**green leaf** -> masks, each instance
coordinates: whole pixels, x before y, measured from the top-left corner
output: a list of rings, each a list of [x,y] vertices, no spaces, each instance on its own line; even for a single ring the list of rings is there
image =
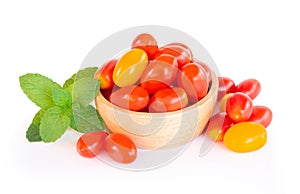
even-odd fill
[[[94,77],[94,75],[98,68],[96,67],[88,67],[86,68],[85,68],[72,75],[68,80],[66,80],[63,86],[63,88],[67,88],[71,85],[76,81],[80,79],[89,77],[92,78]]]
[[[58,106],[53,106],[46,111],[42,119],[41,118],[40,131],[40,135],[43,141],[46,142],[53,142],[60,138],[65,132],[70,123],[70,119],[67,112],[60,107]]]
[[[99,91],[100,87],[100,83],[99,81],[92,78],[82,78],[74,83],[73,90],[73,102],[77,102],[78,103],[82,106],[88,106],[94,99]]]
[[[58,88],[54,88],[52,91],[52,96],[53,102],[57,105],[62,107],[66,107],[70,105],[72,101],[71,98],[70,94],[66,91],[64,89]]]
[[[65,88],[67,88],[74,83],[76,76],[76,74],[74,74],[71,76],[72,77],[65,81],[65,83],[63,84],[63,88],[67,89]]]
[[[86,107],[83,107],[76,103],[74,103],[73,106],[73,112],[71,120],[71,127],[76,130],[83,133],[94,131],[104,130],[104,123],[98,112],[94,107],[90,105]]]
[[[33,119],[31,124],[28,129],[26,133],[26,138],[27,138],[29,142],[35,142],[42,141],[42,140],[39,133],[40,129],[40,126],[41,120],[45,112],[44,110],[39,110],[41,111],[37,112]]]
[[[52,99],[52,90],[55,88],[61,88],[59,84],[56,83],[50,79],[42,75],[38,74],[35,74],[29,73],[22,76],[20,76],[19,81],[20,81],[20,85],[23,91],[27,96],[30,100],[42,109],[47,109],[55,104],[53,102]]]

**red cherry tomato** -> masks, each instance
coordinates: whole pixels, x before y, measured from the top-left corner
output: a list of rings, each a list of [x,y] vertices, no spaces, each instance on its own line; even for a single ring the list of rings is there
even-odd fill
[[[210,83],[212,79],[211,71],[209,67],[207,66],[209,65],[207,65],[203,62],[196,59],[193,59],[193,63],[197,63],[196,64],[201,66],[202,68],[203,66],[203,70],[204,69],[207,76],[208,83]]]
[[[238,92],[229,96],[226,103],[226,111],[229,117],[236,122],[238,122],[247,121],[250,117],[253,111],[253,106],[252,101],[250,97],[243,93]]]
[[[76,146],[77,152],[82,156],[87,158],[91,158],[95,157],[99,154],[100,154],[103,148],[105,138],[107,137],[107,133],[102,131],[96,131],[94,132],[89,132],[82,135],[78,140]]]
[[[164,54],[169,54],[173,56],[177,59],[178,64],[178,68],[180,69],[186,64],[191,62],[192,58],[191,53],[185,48],[181,46],[175,45],[166,45],[162,47],[161,47],[156,54],[156,56],[158,56]]]
[[[218,77],[219,84],[218,93],[218,100],[220,100],[225,94],[232,93],[236,92],[236,87],[234,81],[232,79],[225,77]]]
[[[214,116],[210,118],[207,128],[207,132],[209,137],[214,141],[222,141],[224,136],[226,132],[234,123],[227,115],[225,112],[221,112],[214,115]]]
[[[126,86],[113,91],[110,97],[110,102],[122,108],[129,109],[127,110],[137,111],[142,109],[148,105],[149,99],[149,95],[148,93],[143,87],[139,86],[129,85],[131,86]]]
[[[255,79],[249,79],[245,80],[236,86],[236,91],[241,92],[246,94],[252,99],[253,99],[260,93],[261,87],[260,83]]]
[[[253,110],[252,114],[248,120],[249,121],[256,122],[262,124],[265,128],[268,127],[272,120],[272,112],[268,107],[264,106],[253,106]]]
[[[137,155],[137,150],[136,146],[132,140],[130,138],[123,134],[119,133],[113,133],[109,135],[108,135],[105,140],[105,144],[104,146],[107,153],[114,161],[121,163],[130,163],[134,161],[136,159]]]
[[[112,60],[106,63],[101,67],[103,68],[98,69],[95,73],[94,78],[98,80],[100,80],[100,88],[103,89],[108,89],[113,87],[114,86],[113,77],[113,72],[116,64],[118,60],[116,59],[112,59]]]
[[[196,102],[201,99],[207,94],[208,90],[208,85],[207,76],[204,69],[200,66],[195,63],[189,63],[182,67],[182,68],[177,80],[179,86],[183,88],[186,92],[191,102]]]
[[[152,35],[145,33],[141,34],[140,34],[133,40],[132,44],[132,48],[138,48],[144,50],[147,54],[149,59],[152,59],[158,50],[158,46],[156,41],[154,37]]]
[[[193,58],[193,54],[191,49],[186,45],[182,43],[176,42],[172,42],[174,43],[170,43],[165,46],[180,46],[186,49],[189,53],[191,57],[191,60]]]
[[[188,103],[188,98],[186,92],[181,88],[176,87],[174,88],[169,88],[163,89],[158,91],[151,97],[149,105],[149,112],[168,112],[178,110],[184,108]]]
[[[141,77],[141,86],[147,90],[150,94],[152,94],[161,89],[167,88],[175,79],[177,74],[177,61],[175,57],[171,55],[166,54],[162,54],[149,63]]]

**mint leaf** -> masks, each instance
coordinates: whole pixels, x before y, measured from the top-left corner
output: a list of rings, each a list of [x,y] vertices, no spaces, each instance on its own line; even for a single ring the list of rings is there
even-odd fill
[[[93,101],[97,94],[100,88],[100,83],[99,81],[94,79],[94,78],[93,78],[88,77],[77,80],[78,81],[74,82],[73,91],[73,102],[77,102],[78,103],[82,106],[87,106]]]
[[[63,88],[67,88],[71,85],[76,81],[80,79],[88,77],[93,78],[95,73],[96,72],[98,68],[96,67],[88,67],[86,68],[85,68],[72,75],[68,80],[66,80],[63,86]]]
[[[53,102],[52,99],[52,90],[55,88],[60,88],[60,85],[54,82],[50,79],[42,75],[38,74],[35,74],[29,73],[19,77],[20,85],[23,91],[31,101],[41,108],[43,109],[47,109],[55,104]]]
[[[64,107],[70,106],[71,102],[71,97],[69,93],[63,89],[59,88],[54,88],[52,91],[52,98],[54,103],[59,106]]]
[[[41,120],[45,112],[44,110],[41,110],[37,112],[33,119],[31,124],[28,129],[26,133],[26,138],[27,138],[29,142],[35,142],[42,141],[42,140],[39,133],[40,129],[40,126]]]
[[[43,141],[46,142],[53,142],[60,138],[65,132],[70,123],[70,119],[67,112],[60,107],[58,106],[53,106],[46,111],[42,119],[41,118],[40,131],[40,135]]]
[[[98,112],[94,107],[90,105],[85,107],[83,107],[76,103],[74,103],[72,108],[73,112],[71,120],[71,127],[76,130],[80,132],[84,133],[92,131],[96,131],[103,130],[104,128],[104,123]]]

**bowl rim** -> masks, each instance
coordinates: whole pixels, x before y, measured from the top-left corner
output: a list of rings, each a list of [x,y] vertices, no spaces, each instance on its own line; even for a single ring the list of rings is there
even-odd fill
[[[217,95],[217,91],[219,86],[218,79],[216,75],[213,70],[210,69],[212,77],[211,86],[207,94],[202,99],[195,103],[182,109],[181,109],[174,111],[158,113],[142,112],[134,111],[122,108],[112,103],[105,98],[102,94],[100,90],[99,91],[96,97],[97,98],[100,96],[104,101],[105,103],[113,108],[117,109],[117,110],[122,112],[128,114],[128,113],[133,114],[144,116],[150,116],[148,115],[155,116],[162,116],[167,114],[168,115],[175,115],[179,113],[187,112],[191,111],[200,106],[202,106],[206,104],[209,100],[213,99],[214,96],[212,95]],[[96,103],[96,107],[97,105],[99,103]]]

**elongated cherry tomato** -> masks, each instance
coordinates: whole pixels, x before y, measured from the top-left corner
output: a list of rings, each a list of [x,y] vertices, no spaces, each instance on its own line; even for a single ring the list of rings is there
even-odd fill
[[[99,154],[100,154],[104,146],[104,141],[107,136],[107,133],[102,131],[96,131],[94,132],[89,132],[82,135],[78,140],[76,146],[77,152],[82,156],[87,158],[91,158],[95,157]]]
[[[113,133],[109,135],[108,135],[105,140],[105,144],[104,146],[107,153],[114,161],[121,163],[130,163],[134,161],[136,159],[137,155],[137,150],[136,146],[132,140],[127,136],[123,134],[119,133]]]
[[[218,77],[219,84],[218,93],[218,100],[219,100],[225,95],[228,93],[232,93],[236,92],[236,87],[234,81],[232,79],[225,77]]]
[[[169,54],[173,56],[177,59],[178,64],[178,68],[180,69],[186,64],[191,62],[192,58],[191,53],[185,48],[181,46],[175,45],[166,45],[162,47],[157,51],[156,56],[158,56],[164,54]]]
[[[268,107],[264,106],[253,106],[253,110],[252,114],[248,120],[249,121],[256,122],[262,124],[265,128],[268,127],[272,120],[272,112]]]
[[[261,87],[260,83],[255,79],[249,79],[245,80],[236,86],[236,91],[241,92],[246,94],[252,99],[253,99],[260,93]]]
[[[136,111],[140,110],[144,108],[148,105],[149,100],[149,96],[148,92],[143,88],[144,87],[131,85],[129,86],[123,87],[113,91],[110,97],[110,102],[122,108],[128,109],[129,110]]]
[[[208,83],[206,74],[204,69],[200,66],[194,63],[189,63],[182,67],[180,74],[177,79],[178,85],[183,88],[186,92],[191,102],[196,102],[201,99],[207,94],[208,90]]]
[[[176,87],[174,88],[168,88],[157,91],[151,98],[149,104],[149,112],[168,112],[178,110],[184,108],[188,103],[188,98],[186,92],[181,88]]]
[[[143,34],[139,34],[133,41],[132,44],[132,48],[138,48],[144,50],[147,54],[149,59],[153,59],[154,56],[158,50],[158,47],[157,42],[154,37],[150,34],[146,33],[141,33]]]
[[[226,105],[228,98],[234,93],[229,93],[225,95],[225,97],[224,95],[220,101],[219,106],[220,112],[226,112]]]
[[[162,54],[149,63],[141,77],[141,86],[147,90],[150,94],[152,94],[161,89],[167,88],[175,79],[177,74],[177,61],[175,57],[171,55],[167,54]]]
[[[194,63],[201,66],[202,68],[203,66],[203,70],[204,69],[207,76],[208,83],[212,81],[212,76],[211,71],[207,64],[205,64],[205,63],[194,58],[193,60],[193,64]]]
[[[263,125],[253,122],[242,122],[234,125],[228,129],[224,137],[224,143],[226,147],[233,151],[238,152],[249,152],[257,150],[264,146],[267,140],[267,134],[265,129]]]
[[[117,62],[117,59],[112,59],[112,60],[103,65],[102,68],[98,69],[95,73],[94,78],[98,80],[100,80],[100,88],[103,89],[109,89],[113,87],[114,85],[113,78],[113,73],[115,66]]]
[[[210,118],[207,128],[207,132],[209,137],[214,141],[222,141],[224,136],[226,132],[234,123],[227,115],[225,112],[219,112],[221,113],[217,113],[217,114]]]
[[[236,122],[238,122],[247,121],[250,117],[253,111],[253,106],[252,101],[250,97],[243,93],[238,92],[233,94],[227,99],[226,107],[226,111],[229,117]]]
[[[182,43],[178,42],[172,42],[174,43],[170,43],[165,46],[180,46],[184,48],[188,51],[190,56],[191,56],[191,60],[193,58],[193,54],[191,49],[186,45]]]
[[[140,49],[131,49],[131,50],[125,53],[118,61],[114,69],[113,76],[113,80],[116,85],[120,87],[131,85],[137,82],[145,69],[148,62],[148,57],[146,52]]]

